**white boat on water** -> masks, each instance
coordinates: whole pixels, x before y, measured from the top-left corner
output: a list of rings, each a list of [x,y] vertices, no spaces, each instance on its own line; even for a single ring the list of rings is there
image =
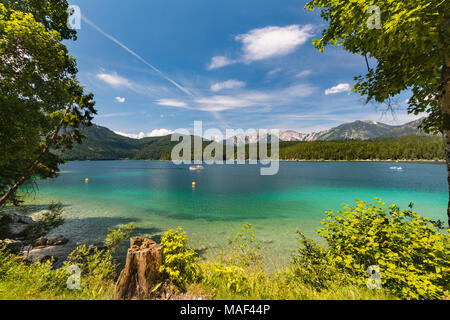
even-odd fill
[[[195,166],[190,166],[189,169],[191,171],[196,171],[203,170],[204,168],[203,166],[199,165],[193,165]]]
[[[404,169],[402,167],[398,167],[394,166],[389,168],[392,170],[396,170],[400,171]]]

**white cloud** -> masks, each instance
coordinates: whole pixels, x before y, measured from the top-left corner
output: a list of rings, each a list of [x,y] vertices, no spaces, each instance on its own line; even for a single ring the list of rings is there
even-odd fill
[[[350,92],[352,89],[349,83],[342,83],[329,89],[325,90],[325,94],[328,95],[340,93],[346,92]]]
[[[296,74],[296,77],[299,78],[305,77],[310,75],[314,72],[311,70],[305,70],[303,71],[302,71]]]
[[[309,84],[299,84],[290,87],[283,90],[284,95],[286,95],[292,97],[306,97],[311,95],[316,91],[316,87],[314,87]]]
[[[302,27],[299,25],[291,25],[284,27],[270,26],[263,28],[250,30],[248,33],[239,35],[235,37],[235,41],[240,41],[243,45],[243,49],[244,53],[243,58],[244,62],[251,62],[289,54],[293,52],[298,47],[306,42],[312,35],[313,25],[306,25]]]
[[[147,133],[141,132],[137,134],[131,134],[118,131],[114,131],[116,134],[127,137],[135,139],[141,139],[147,137],[157,137],[166,136],[171,134],[175,132],[171,130],[168,129],[162,128],[160,129],[155,129],[150,132]]]
[[[228,57],[222,56],[217,56],[213,57],[210,63],[207,68],[209,70],[211,70],[223,67],[236,63],[237,61],[229,59]]]
[[[254,105],[254,102],[244,98],[238,98],[227,96],[223,96],[215,95],[217,96],[207,97],[195,100],[195,102],[200,104],[201,106],[196,109],[206,111],[215,112],[227,110],[237,108],[248,107]]]
[[[158,104],[164,106],[169,106],[173,107],[186,108],[187,106],[187,104],[185,102],[173,99],[161,99],[155,102]]]
[[[124,98],[126,97],[115,97],[115,100],[120,103],[124,103],[126,99]]]
[[[170,98],[157,100],[156,103],[160,105],[186,109],[217,113],[218,112],[240,108],[259,107],[270,108],[276,106],[286,105],[294,102],[298,103],[299,98],[308,97],[317,92],[317,87],[308,83],[300,83],[280,89],[264,91],[250,90],[239,90],[235,93],[231,94],[215,94],[208,96],[202,96],[184,101]],[[245,83],[235,80],[230,80],[222,83],[217,83],[210,87],[212,91],[217,92],[224,89],[245,87]]]
[[[115,131],[113,132],[119,135],[135,139],[140,139],[144,137],[145,136],[144,132],[142,132],[138,134],[130,134],[118,131]]]
[[[114,87],[126,87],[130,88],[132,87],[132,83],[127,79],[118,75],[116,74],[118,73],[109,73],[111,74],[105,73],[100,73],[96,75],[97,77],[98,78],[102,80],[108,84]]]
[[[209,70],[216,69],[240,62],[250,63],[254,61],[268,59],[274,57],[287,55],[291,53],[300,46],[307,42],[308,39],[312,37],[314,26],[309,24],[304,26],[296,25],[292,25],[283,27],[273,26],[269,26],[262,28],[250,30],[249,32],[235,36],[234,40],[242,43],[242,56],[238,59],[231,59],[225,56],[214,56],[207,68]],[[275,71],[274,74],[280,70]]]
[[[311,95],[318,89],[308,84],[298,84],[281,90],[274,90],[269,92],[253,91],[249,91],[232,96],[221,95],[217,95],[209,97],[205,97],[195,100],[198,105],[193,107],[193,109],[212,112],[217,112],[240,108],[263,106],[272,106],[289,103],[301,97],[306,97]]]
[[[161,128],[163,129],[155,129],[146,135],[149,137],[153,137],[166,136],[171,134],[175,132],[174,131],[167,129]]]
[[[274,75],[279,73],[284,70],[282,69],[284,68],[279,67],[274,69],[273,69],[267,73],[267,76],[274,76]]]
[[[218,83],[216,83],[211,86],[211,90],[215,92],[222,91],[220,90],[227,89],[236,89],[243,88],[246,84],[246,83],[241,81],[235,80],[229,80],[224,82]]]
[[[136,114],[131,112],[127,112],[125,113],[114,113],[104,114],[100,113],[99,115],[96,115],[96,118],[105,118],[118,117],[122,117],[135,115]]]

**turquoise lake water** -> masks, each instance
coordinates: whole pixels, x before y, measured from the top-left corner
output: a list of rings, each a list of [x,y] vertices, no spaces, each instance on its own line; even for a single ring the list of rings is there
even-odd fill
[[[259,165],[220,165],[206,166],[204,171],[190,172],[187,165],[177,166],[169,162],[157,161],[87,161],[83,162],[69,162],[61,167],[61,173],[58,178],[39,182],[39,189],[34,196],[29,196],[28,203],[43,205],[60,200],[65,206],[67,223],[52,233],[65,234],[77,242],[97,242],[102,240],[107,232],[107,228],[130,222],[136,222],[136,233],[157,239],[167,229],[182,226],[188,234],[190,245],[206,257],[216,256],[225,244],[227,237],[234,235],[246,221],[252,223],[258,239],[262,241],[268,261],[274,264],[284,263],[289,256],[289,249],[295,249],[295,229],[300,229],[311,237],[317,238],[316,231],[326,210],[339,210],[343,203],[353,203],[355,199],[369,201],[378,196],[388,203],[394,203],[404,208],[412,201],[418,213],[436,219],[446,220],[447,196],[446,166],[439,164],[417,163],[401,163],[403,171],[389,170],[393,163],[371,162],[281,162],[279,173],[274,176],[260,176]],[[193,190],[191,184],[194,180],[198,186]],[[85,184],[85,178],[89,178],[89,183]]]

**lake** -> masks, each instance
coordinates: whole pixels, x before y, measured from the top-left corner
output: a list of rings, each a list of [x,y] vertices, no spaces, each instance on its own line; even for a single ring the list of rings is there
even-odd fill
[[[200,252],[203,257],[217,256],[229,237],[234,235],[244,223],[249,222],[254,226],[257,238],[262,242],[268,263],[275,265],[286,262],[289,257],[289,250],[296,249],[295,230],[300,229],[309,236],[317,239],[316,229],[320,227],[320,220],[324,218],[326,210],[339,210],[343,203],[353,203],[355,199],[369,201],[376,197],[381,197],[389,204],[394,203],[405,209],[411,201],[418,213],[434,219],[446,220],[447,200],[447,174],[445,164],[409,163],[394,164],[403,167],[403,171],[389,170],[393,163],[385,162],[281,162],[279,173],[274,176],[260,176],[260,167],[256,165],[221,165],[205,166],[204,171],[189,171],[187,165],[176,166],[170,162],[158,161],[84,161],[63,164],[59,178],[38,182],[39,190],[26,201],[39,206],[54,201],[61,201],[65,207],[68,222],[51,233],[65,235],[78,242],[97,242],[102,240],[110,227],[129,222],[136,222],[135,235],[139,234],[158,239],[167,229],[182,226],[188,234],[190,246]],[[196,188],[192,188],[192,181],[196,181]]]

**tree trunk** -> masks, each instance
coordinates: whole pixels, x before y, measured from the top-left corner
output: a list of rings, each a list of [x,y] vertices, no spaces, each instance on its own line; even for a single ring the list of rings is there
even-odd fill
[[[449,68],[447,68],[447,82],[445,88],[444,95],[442,103],[442,107],[444,122],[443,132],[445,144],[446,159],[447,165],[448,180],[449,190],[449,199],[447,212],[448,223],[450,227],[450,83]]]
[[[149,297],[157,284],[162,281],[162,277],[159,271],[159,269],[162,263],[162,247],[150,239],[142,237],[135,237],[130,240],[130,247],[128,250],[126,260],[126,264],[120,275],[116,285],[114,299],[120,300],[127,299],[144,299]]]
[[[34,171],[41,161],[37,160],[33,162],[33,163],[26,171],[26,172],[4,195],[0,197],[0,206],[1,206],[5,205],[7,201],[19,188],[22,184],[32,176]]]
[[[35,170],[40,163],[42,158],[50,149],[50,148],[55,141],[58,136],[58,134],[62,127],[64,122],[64,116],[70,111],[70,105],[65,112],[63,118],[58,125],[54,132],[48,137],[45,145],[43,149],[40,153],[38,157],[25,171],[23,175],[5,194],[0,197],[0,206],[5,205],[8,200],[19,188],[19,187],[33,175]]]
[[[450,227],[450,64],[448,43],[447,42],[450,25],[450,16],[444,16],[444,21],[440,36],[443,46],[443,53],[444,59],[443,58],[442,78],[442,84],[441,101],[443,120],[443,133],[445,144],[448,177],[449,191],[449,200],[447,212],[448,223]]]
[[[447,173],[448,177],[447,178],[449,186],[449,200],[448,204],[447,213],[448,224],[450,227],[450,131],[449,129],[445,130],[444,128],[445,152],[446,150]]]

